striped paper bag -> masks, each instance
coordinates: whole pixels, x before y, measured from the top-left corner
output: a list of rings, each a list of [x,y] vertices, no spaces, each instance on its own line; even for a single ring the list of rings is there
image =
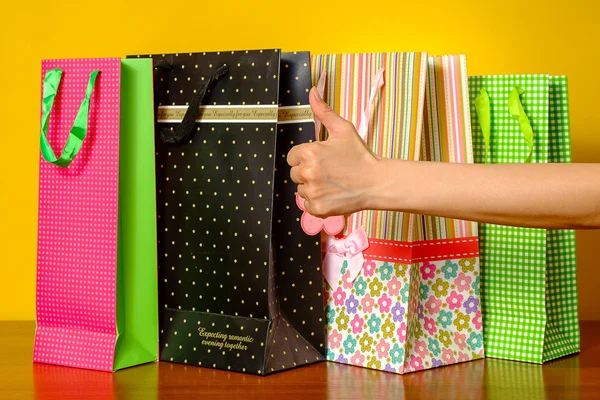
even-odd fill
[[[475,225],[460,221],[418,216],[398,212],[366,211],[349,215],[345,233],[325,240],[323,272],[326,278],[326,310],[329,360],[398,373],[406,373],[483,357],[479,291],[477,234]],[[324,98],[340,115],[356,124],[358,132],[378,156],[406,160],[425,159],[452,162],[472,162],[466,65],[464,57],[428,57],[426,53],[378,53],[313,56],[313,82],[317,83],[322,71],[328,72]]]

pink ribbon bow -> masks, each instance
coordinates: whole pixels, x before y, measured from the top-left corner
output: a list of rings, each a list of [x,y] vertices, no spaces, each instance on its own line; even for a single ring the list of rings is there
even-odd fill
[[[345,238],[339,239],[333,237],[329,237],[326,242],[326,254],[323,261],[323,275],[333,290],[337,289],[342,276],[343,261],[347,261],[347,270],[343,273],[349,273],[352,283],[361,271],[364,261],[363,251],[369,247],[368,239],[364,228],[361,226]]]

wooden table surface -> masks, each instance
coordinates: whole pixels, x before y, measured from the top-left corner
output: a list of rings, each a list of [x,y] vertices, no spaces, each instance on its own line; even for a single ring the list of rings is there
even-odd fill
[[[0,322],[0,400],[23,399],[133,399],[137,400],[172,399],[207,399],[211,400],[266,399],[274,400],[315,399],[465,399],[600,399],[600,322],[582,322],[582,353],[554,361],[542,366],[494,359],[486,359],[403,375],[398,375],[332,363],[322,363],[265,377],[259,377],[168,363],[152,363],[112,373],[100,372],[32,363],[34,322]]]

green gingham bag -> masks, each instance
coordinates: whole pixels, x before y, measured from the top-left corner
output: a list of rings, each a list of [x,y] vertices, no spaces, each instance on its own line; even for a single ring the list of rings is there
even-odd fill
[[[575,232],[571,230],[552,230],[521,228],[480,223],[479,229],[485,356],[514,360],[539,363],[577,352],[580,348],[575,248]],[[556,77],[545,75],[503,75],[469,77],[475,161],[479,163],[571,163],[570,130],[567,78],[563,76]]]

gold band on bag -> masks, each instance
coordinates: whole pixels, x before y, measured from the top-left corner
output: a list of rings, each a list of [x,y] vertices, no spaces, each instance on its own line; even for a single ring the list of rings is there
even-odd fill
[[[298,106],[285,106],[279,107],[278,114],[278,123],[295,123],[314,122],[314,117],[310,105],[300,105]]]
[[[217,123],[221,122],[240,123],[294,123],[313,122],[313,114],[309,105],[292,106],[278,107],[274,105],[252,105],[248,106],[240,105],[229,106],[219,105],[200,106],[197,123]],[[158,106],[157,121],[160,123],[177,123],[181,122],[189,106]]]
[[[264,106],[258,105],[246,106],[238,105],[230,106],[217,105],[213,106],[200,106],[199,114],[196,122],[201,123],[216,123],[221,122],[244,123],[252,122],[261,123],[276,123],[278,115],[278,107],[275,105],[268,105]],[[159,106],[156,120],[160,123],[177,123],[181,122],[189,106]]]

